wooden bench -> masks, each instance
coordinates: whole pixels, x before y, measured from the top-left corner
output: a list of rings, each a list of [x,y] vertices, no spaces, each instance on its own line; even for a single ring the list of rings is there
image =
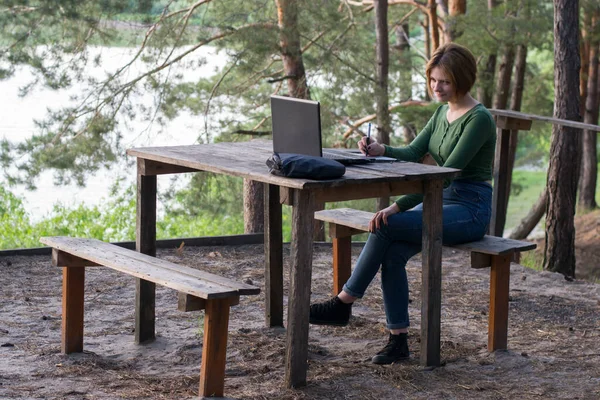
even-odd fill
[[[486,235],[483,239],[473,242],[450,246],[452,248],[471,252],[471,268],[484,268],[491,267],[490,278],[490,298],[488,328],[488,351],[493,351],[507,348],[508,313],[510,269],[510,263],[515,253],[536,249],[536,244],[527,242]],[[342,289],[345,282],[349,279],[351,272],[351,235],[368,232],[369,224],[375,213],[345,208],[340,209],[324,210],[315,213],[315,219],[328,222],[333,245],[333,292],[336,296]]]
[[[61,237],[42,237],[39,241],[53,248],[51,265],[63,267],[62,316],[62,353],[83,352],[84,290],[84,274],[86,266],[105,266],[124,273],[177,290],[179,294],[179,310],[186,311],[205,309],[205,320],[200,381],[200,396],[223,396],[229,314],[231,306],[238,304],[240,295],[258,294],[260,289],[250,285],[238,283],[226,278],[176,264],[94,239],[88,239]],[[152,306],[140,311],[154,315],[154,303]]]

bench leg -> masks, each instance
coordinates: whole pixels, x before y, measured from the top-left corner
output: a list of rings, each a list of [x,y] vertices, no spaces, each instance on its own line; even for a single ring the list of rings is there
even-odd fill
[[[85,267],[63,267],[62,317],[62,336],[61,349],[63,353],[67,354],[77,352],[83,352],[84,293]]]
[[[490,277],[490,304],[488,334],[488,351],[492,352],[496,350],[507,348],[508,313],[509,299],[510,266],[511,254],[507,255],[493,256],[492,259]]]
[[[228,329],[228,326],[231,298],[206,300],[205,319],[202,358],[200,377],[199,395],[202,397],[223,397]]]
[[[156,283],[137,278],[136,279],[135,315],[135,343],[138,344],[148,343],[155,340],[155,301]]]
[[[351,236],[332,238],[333,248],[333,295],[335,296],[340,293],[344,285],[350,277],[351,273]]]

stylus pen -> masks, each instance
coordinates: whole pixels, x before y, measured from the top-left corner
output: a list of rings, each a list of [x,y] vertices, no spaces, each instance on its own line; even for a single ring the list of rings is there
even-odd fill
[[[368,156],[368,146],[370,142],[371,124],[372,123],[368,123],[368,129],[366,143],[365,152],[365,156]]]

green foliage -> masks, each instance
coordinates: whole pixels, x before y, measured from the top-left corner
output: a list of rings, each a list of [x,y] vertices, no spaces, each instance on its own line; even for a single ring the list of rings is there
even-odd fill
[[[526,113],[548,116],[553,116],[554,89],[553,80],[554,73],[553,68],[553,51],[532,49],[528,51],[527,68],[525,78],[527,90],[523,92],[523,100],[522,111]],[[538,167],[548,164],[552,127],[551,123],[534,122],[530,131],[520,132],[515,163],[516,166],[531,165]]]
[[[94,238],[105,241],[135,241],[136,215],[136,199],[135,186],[122,187],[122,182],[118,180],[113,186],[109,197],[98,206],[88,206],[81,204],[66,206],[60,203],[55,204],[51,213],[39,222],[32,222],[24,208],[22,200],[4,188],[0,186],[0,249],[40,247],[39,238],[43,236],[65,236]],[[157,239],[180,237],[196,237],[240,234],[244,233],[244,221],[240,198],[236,198],[236,193],[241,193],[241,180],[230,179],[226,177],[212,175],[199,186],[208,194],[200,196],[206,203],[197,203],[199,193],[187,188],[170,196],[160,196],[165,208],[164,216],[159,216],[157,223]],[[289,241],[291,237],[291,208],[283,207],[283,230],[284,240]],[[240,185],[239,191],[235,191],[236,185]]]
[[[37,122],[38,133],[23,143],[0,140],[0,161],[7,183],[25,183],[33,188],[41,171],[53,169],[57,183],[85,184],[87,175],[110,164],[126,154],[120,140],[126,126],[115,123],[117,115],[126,121],[138,116],[150,121],[166,121],[186,111],[199,116],[198,143],[248,140],[243,131],[270,132],[269,95],[287,93],[283,68],[276,4],[273,0],[211,1],[198,6],[195,1],[141,0],[60,0],[46,1],[14,0],[1,3],[6,12],[0,13],[0,79],[10,78],[16,69],[25,67],[34,73],[34,79],[21,90],[24,96],[40,85],[53,89],[78,88],[70,108],[50,110],[46,119]],[[320,100],[324,146],[354,147],[359,136],[355,132],[347,139],[342,136],[353,122],[375,113],[376,42],[373,12],[337,2],[294,2],[299,11],[298,30],[303,50],[302,58],[312,99]],[[503,1],[490,13],[485,1],[469,0],[466,15],[458,17],[457,26],[462,35],[456,40],[470,48],[482,65],[488,54],[496,53],[505,44],[527,44],[529,51],[522,111],[540,115],[551,115],[553,107],[552,1]],[[157,227],[159,237],[192,236],[243,232],[241,197],[241,179],[195,174],[185,190],[164,194],[165,214]],[[43,224],[32,224],[24,213],[13,213],[23,231],[38,229],[100,236],[108,241],[132,237],[131,192],[112,196],[113,209],[58,206]],[[403,4],[389,7],[388,21],[391,28],[400,20],[409,24],[411,50],[401,55],[394,46],[394,32],[390,30],[390,107],[409,99],[421,99],[425,91],[423,72],[423,13],[417,12],[404,19],[414,6]],[[551,124],[535,123],[531,131],[520,133],[516,165],[536,165],[545,162],[549,149]],[[123,69],[101,78],[89,75],[90,67],[101,67],[104,60],[90,51],[91,45],[133,45],[141,51],[123,64]],[[209,60],[190,57],[202,46],[209,46],[227,57],[227,62],[215,75],[190,82],[170,72],[170,65],[182,65],[191,71]],[[396,108],[392,115],[392,145],[404,145],[400,127],[409,123],[419,132],[438,104],[425,107]],[[155,110],[137,104],[130,97],[144,93],[155,95]],[[141,63],[147,74],[132,71],[132,63]],[[17,198],[6,202],[18,211]],[[372,202],[358,203],[358,207],[371,207]],[[289,239],[289,224],[284,224],[285,234]],[[283,219],[291,219],[287,207]],[[92,226],[96,223],[105,224],[105,228]]]
[[[57,89],[79,85],[82,90],[72,108],[50,112],[45,120],[38,123],[40,134],[23,144],[2,143],[0,157],[9,183],[33,182],[42,170],[53,169],[59,182],[84,183],[86,174],[114,161],[124,151],[119,145],[121,127],[114,123],[115,115],[139,116],[156,121],[175,117],[184,110],[203,117],[203,129],[199,131],[199,142],[245,140],[240,131],[270,131],[268,97],[274,93],[285,93],[276,5],[272,0],[212,1],[199,5],[189,1],[106,0],[60,1],[5,1],[9,11],[0,16],[1,34],[5,51],[0,54],[1,76],[9,77],[17,66],[28,66],[36,73],[35,81],[24,89],[25,94],[39,83]],[[341,135],[348,129],[347,124],[376,112],[374,98],[376,67],[373,13],[335,2],[298,2],[298,30],[304,50],[302,57],[312,98],[321,101],[323,137],[326,146],[354,147],[357,135],[346,141]],[[552,2],[527,0],[516,11],[517,2],[503,2],[490,13],[485,2],[469,1],[467,14],[458,18],[459,42],[470,47],[478,58],[495,51],[504,43],[526,43],[530,49],[549,49],[552,38]],[[409,86],[416,99],[424,93],[423,84],[415,85],[410,76],[422,75],[423,53],[421,22],[426,17],[418,11],[408,18],[413,46],[408,56],[399,57],[392,46],[390,54],[390,106],[406,100]],[[130,65],[104,79],[94,78],[85,73],[90,65],[102,65],[102,57],[90,57],[89,44],[120,43],[125,40],[139,46],[144,39],[144,47],[136,57],[151,73],[132,77]],[[190,46],[210,45],[227,55],[229,61],[215,76],[202,78],[195,82],[185,82],[179,75],[164,75],[171,63],[186,64],[189,57],[178,58]],[[552,98],[547,72],[533,65],[528,74],[524,106],[530,112],[548,108]],[[405,124],[422,125],[421,114],[399,111],[392,118],[392,133]],[[131,102],[130,95],[142,92],[156,94],[156,110],[150,110]],[[389,10],[390,27],[414,8],[409,5],[393,5]],[[154,24],[133,28],[105,21],[139,21]],[[540,145],[540,140],[527,142],[525,154],[536,154],[530,150]],[[19,160],[18,170],[6,168]],[[541,71],[544,79],[536,77]]]
[[[2,248],[9,248],[27,247],[27,244],[24,245],[19,242],[25,237],[31,236],[31,224],[28,216],[23,206],[22,200],[15,196],[0,185],[0,236],[2,243]]]
[[[532,269],[536,271],[543,271],[543,252],[537,250],[533,250],[535,251],[530,251],[522,253],[521,254],[520,264],[528,268]]]
[[[546,171],[542,170],[514,170],[512,178],[511,190],[507,212],[506,221],[506,227],[515,227],[525,217],[533,205],[538,199],[546,185]]]
[[[80,204],[73,207],[68,207],[60,203],[54,205],[52,211],[46,218],[39,222],[32,222],[24,209],[22,201],[4,188],[0,188],[0,232],[4,233],[0,240],[0,249],[35,247],[40,247],[39,237],[61,235],[79,237],[91,237],[106,241],[134,240],[135,236],[135,212],[136,208],[134,187],[121,191],[117,190],[118,181],[112,191],[110,198],[100,206],[87,206]]]
[[[394,114],[398,117],[399,120],[412,125],[415,129],[417,133],[423,129],[435,111],[440,105],[439,103],[432,103],[425,106],[412,106],[400,108],[397,109]],[[396,136],[391,138],[391,146],[399,146],[407,144],[403,137]]]
[[[134,186],[123,187],[121,181],[117,181],[113,186],[109,197],[98,206],[85,206],[81,204],[69,207],[57,203],[50,214],[40,222],[32,222],[24,209],[22,200],[0,186],[0,249],[39,247],[39,236],[63,235],[79,237],[91,237],[106,241],[120,241],[135,240],[136,195]],[[157,238],[194,237],[239,234],[244,233],[242,201],[240,197],[242,183],[240,178],[233,178],[205,173],[192,175],[206,177],[170,195],[161,195],[159,199],[165,210],[159,214],[157,225]],[[506,226],[508,230],[517,225],[538,198],[545,185],[546,177],[545,171],[516,170],[513,174],[513,188],[508,207]],[[368,211],[375,211],[375,199],[365,199],[342,202],[327,203],[327,209],[347,207]],[[284,206],[282,212],[283,240],[289,242],[291,238],[291,207]],[[366,241],[367,233],[353,237],[355,241]]]

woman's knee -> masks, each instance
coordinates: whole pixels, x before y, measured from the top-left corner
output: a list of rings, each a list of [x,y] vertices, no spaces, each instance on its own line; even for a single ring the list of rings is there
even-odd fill
[[[382,270],[390,267],[395,268],[404,268],[408,261],[416,254],[421,251],[421,244],[414,244],[400,241],[396,241],[389,247],[384,257],[382,264]]]

